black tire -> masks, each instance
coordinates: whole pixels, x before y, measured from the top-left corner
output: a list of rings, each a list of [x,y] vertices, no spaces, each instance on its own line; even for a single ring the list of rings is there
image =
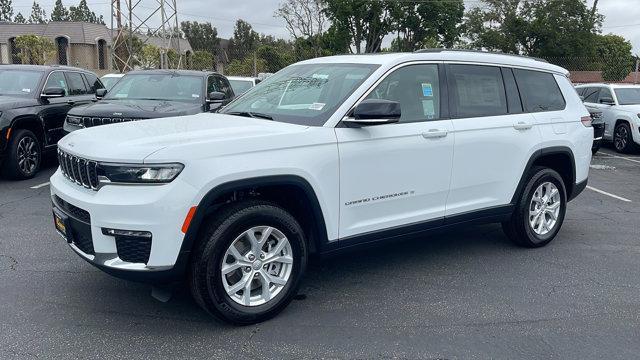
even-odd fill
[[[601,147],[601,140],[600,140],[596,142],[595,141],[592,147],[592,155],[594,155],[598,152]]]
[[[553,169],[542,167],[534,167],[531,171],[525,187],[516,206],[515,212],[509,221],[502,223],[503,230],[510,240],[520,246],[532,248],[541,247],[546,245],[553,240],[561,228],[566,212],[567,197],[565,184],[561,176]],[[541,235],[536,232],[530,223],[530,210],[532,206],[532,200],[537,189],[543,184],[549,182],[558,189],[560,205],[555,224],[549,229],[547,233]]]
[[[634,142],[633,138],[632,131],[628,123],[624,122],[619,122],[616,126],[614,130],[613,143],[615,150],[620,153],[625,153],[625,154],[634,152],[638,147]]]
[[[23,180],[32,178],[36,175],[40,168],[42,156],[40,143],[34,133],[25,129],[18,129],[13,132],[11,140],[7,148],[6,157],[3,163],[3,172],[7,178],[18,180]]]
[[[297,293],[300,281],[306,269],[308,254],[306,241],[303,230],[294,217],[278,205],[264,201],[251,200],[234,204],[220,210],[219,215],[210,221],[201,233],[190,266],[190,286],[194,299],[206,311],[217,318],[234,324],[245,325],[261,322],[273,317],[285,308]],[[279,292],[266,302],[260,305],[247,306],[237,303],[225,290],[221,271],[226,252],[237,237],[249,229],[261,226],[269,226],[277,229],[288,239],[292,254],[291,272],[287,281]],[[249,275],[242,272],[252,268],[243,266],[238,270],[242,276]],[[249,280],[250,284],[255,280]]]

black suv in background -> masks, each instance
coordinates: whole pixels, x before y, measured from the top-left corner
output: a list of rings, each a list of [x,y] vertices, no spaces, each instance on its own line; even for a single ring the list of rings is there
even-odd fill
[[[2,172],[5,176],[15,179],[27,179],[32,177],[39,171],[43,153],[55,150],[57,142],[63,135],[63,125],[68,111],[75,105],[88,104],[95,100],[96,91],[104,86],[94,73],[78,68],[58,66],[18,65],[2,65],[0,69],[0,161]]]
[[[68,115],[64,126],[65,134],[83,128],[115,123],[156,118],[189,115],[203,112],[216,111],[233,99],[235,95],[227,79],[222,75],[211,72],[180,70],[141,70],[128,72],[108,93],[104,88],[97,93],[101,100],[89,105],[75,107]]]

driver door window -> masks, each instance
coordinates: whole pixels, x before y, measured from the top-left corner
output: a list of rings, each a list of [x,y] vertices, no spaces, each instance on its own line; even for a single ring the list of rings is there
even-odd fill
[[[400,122],[403,123],[427,121],[441,118],[440,109],[440,96],[438,66],[434,64],[427,65],[414,65],[401,68],[397,70],[386,78],[368,95],[366,99],[381,99],[399,102],[401,107],[401,115]]]
[[[51,88],[61,88],[65,90],[65,96],[69,96],[69,92],[67,82],[63,72],[59,71],[55,71],[50,74],[44,87],[44,89]]]
[[[610,90],[606,88],[602,88],[600,91],[598,98],[598,103],[601,104],[605,104],[601,101],[604,99],[607,99],[612,100],[613,98],[613,96]]]

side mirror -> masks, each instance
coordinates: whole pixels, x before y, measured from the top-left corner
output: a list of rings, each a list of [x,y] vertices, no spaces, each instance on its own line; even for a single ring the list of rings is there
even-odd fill
[[[220,102],[226,99],[226,95],[222,92],[215,91],[208,94],[208,101],[211,102]]]
[[[343,122],[348,125],[357,127],[361,126],[378,125],[394,123],[399,122],[401,115],[401,107],[399,102],[381,99],[366,99],[356,106],[353,112],[353,117],[343,119]]]
[[[613,98],[609,97],[603,97],[598,101],[602,104],[611,105],[615,105]]]
[[[42,93],[41,97],[46,99],[51,98],[56,98],[63,97],[67,94],[66,93],[64,89],[59,87],[52,87],[48,88],[45,88]]]
[[[101,88],[96,90],[96,97],[97,99],[101,99],[107,94],[108,90],[104,88]]]

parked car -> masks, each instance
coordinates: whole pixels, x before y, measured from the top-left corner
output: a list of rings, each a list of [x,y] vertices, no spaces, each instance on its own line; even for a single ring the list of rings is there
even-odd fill
[[[64,126],[65,134],[79,129],[114,123],[194,114],[209,111],[216,111],[234,98],[234,92],[225,77],[219,74],[211,72],[180,70],[143,70],[128,72],[110,91],[102,90],[97,93],[101,100],[85,106],[77,106],[69,112]]]
[[[68,111],[75,105],[90,103],[95,99],[95,92],[103,86],[94,73],[73,67],[24,65],[1,65],[0,70],[0,162],[2,173],[11,179],[27,179],[33,177],[39,170],[43,154],[55,150],[57,142],[63,135],[63,123]]]
[[[640,85],[591,84],[581,85],[575,87],[578,93],[583,99],[585,106],[591,111],[596,110],[602,112],[603,120],[605,127],[603,136],[603,140],[608,141],[612,141],[616,151],[622,153],[627,153],[640,150]]]
[[[60,169],[50,178],[56,228],[75,253],[100,269],[123,278],[162,284],[187,278],[195,301],[211,314],[238,325],[258,322],[278,314],[295,296],[311,253],[331,253],[347,248],[453,226],[499,222],[510,240],[524,247],[541,247],[552,241],[562,226],[568,202],[586,188],[593,138],[591,118],[570,83],[566,69],[530,58],[485,53],[442,50],[425,52],[316,58],[288,66],[216,113],[116,124],[72,133],[59,142]]]
[[[592,126],[594,129],[594,139],[592,149],[592,154],[595,155],[599,150],[601,148],[602,140],[605,128],[602,111],[592,109],[589,110],[592,120]]]
[[[100,79],[104,86],[106,90],[111,90],[114,85],[124,76],[124,74],[116,73],[110,73],[112,74],[107,74],[101,77]]]
[[[258,78],[250,77],[228,76],[227,78],[229,82],[235,93],[235,94],[240,95],[244,93],[249,90],[256,85],[262,81]]]

